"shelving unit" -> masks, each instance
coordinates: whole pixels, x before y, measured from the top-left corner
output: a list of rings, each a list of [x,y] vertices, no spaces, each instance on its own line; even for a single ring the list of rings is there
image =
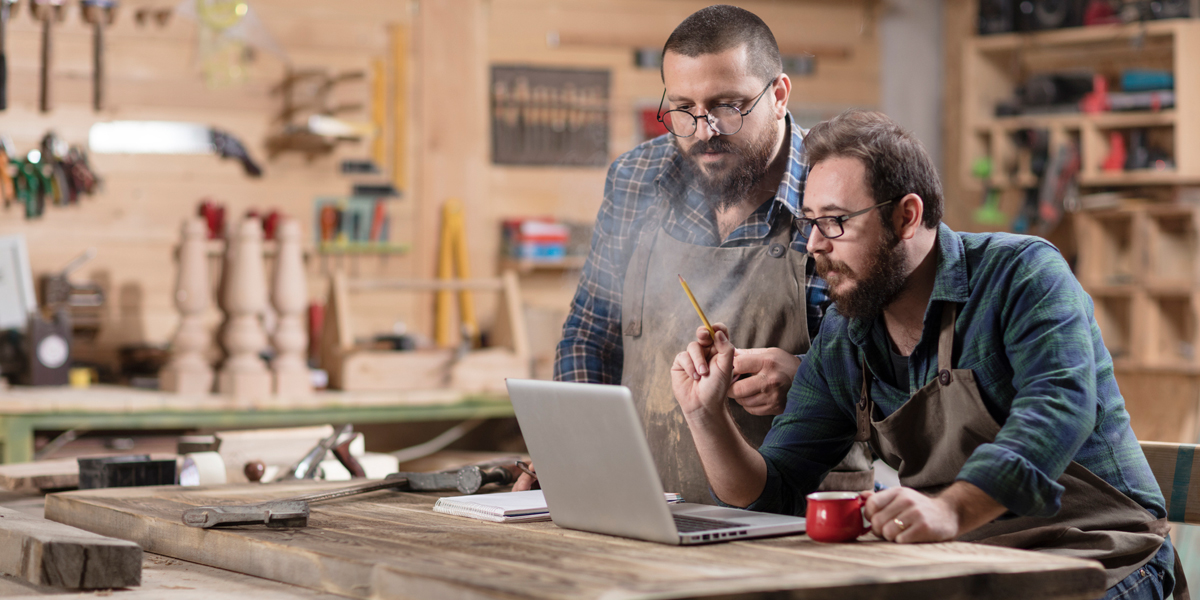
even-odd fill
[[[1178,19],[1123,25],[1106,25],[1030,33],[1015,33],[967,38],[964,46],[962,132],[967,160],[962,161],[960,177],[966,190],[980,190],[984,184],[970,173],[973,160],[989,156],[995,164],[988,184],[1003,191],[1032,187],[1036,182],[1023,166],[1012,134],[1025,129],[1048,129],[1051,150],[1068,140],[1077,142],[1081,157],[1080,185],[1086,187],[1200,184],[1200,118],[1200,20]],[[1012,96],[1013,90],[1031,75],[1064,72],[1094,71],[1109,77],[1129,68],[1168,70],[1174,74],[1175,108],[1156,111],[1051,114],[995,117],[995,104]],[[1102,166],[1109,151],[1108,132],[1146,128],[1158,139],[1173,158],[1173,168],[1126,171],[1105,171]]]
[[[1200,208],[1187,205],[1150,205],[1133,208],[1075,213],[1075,224],[1079,248],[1076,275],[1095,303],[1095,317],[1116,365],[1125,369],[1146,369],[1200,375],[1200,354],[1196,347],[1200,340],[1200,258]]]

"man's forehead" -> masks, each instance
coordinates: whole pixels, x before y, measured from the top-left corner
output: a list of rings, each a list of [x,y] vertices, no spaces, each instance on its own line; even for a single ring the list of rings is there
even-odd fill
[[[873,200],[867,189],[865,164],[859,159],[850,157],[834,157],[821,161],[812,167],[805,182],[804,208],[819,212],[831,209],[839,209],[844,210],[861,208],[859,204],[868,205],[872,204]]]
[[[750,87],[757,82],[749,72],[746,58],[746,46],[742,45],[717,53],[701,54],[693,57],[669,51],[664,55],[663,70],[664,83],[668,96],[705,94],[710,96],[725,93],[745,94],[744,88]]]

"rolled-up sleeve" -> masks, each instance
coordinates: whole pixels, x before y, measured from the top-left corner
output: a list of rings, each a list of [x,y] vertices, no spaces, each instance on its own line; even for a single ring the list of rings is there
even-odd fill
[[[1091,304],[1061,255],[1049,244],[1039,241],[1028,244],[1013,257],[1010,276],[996,279],[1012,289],[993,291],[1013,300],[1000,314],[1005,353],[1014,373],[1012,383],[1016,393],[995,441],[976,447],[956,478],[974,484],[1013,513],[1023,516],[1049,517],[1059,512],[1063,488],[1057,481],[1094,429],[1099,407],[1096,388],[1096,367],[1091,330]]]

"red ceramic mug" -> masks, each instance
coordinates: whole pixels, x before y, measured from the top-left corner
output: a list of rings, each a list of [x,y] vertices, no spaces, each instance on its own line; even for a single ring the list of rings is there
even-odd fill
[[[811,539],[821,542],[842,542],[851,541],[870,531],[870,525],[865,521],[862,511],[865,500],[858,492],[817,492],[807,496],[806,526],[807,534]]]

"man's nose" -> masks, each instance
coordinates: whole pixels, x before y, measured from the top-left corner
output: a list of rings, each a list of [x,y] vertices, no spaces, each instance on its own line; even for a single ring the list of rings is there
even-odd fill
[[[720,134],[715,131],[710,124],[706,113],[705,115],[697,117],[696,122],[696,130],[695,137],[700,140],[707,141]]]
[[[831,245],[830,240],[821,233],[818,227],[813,226],[809,234],[806,249],[810,255],[814,255],[828,252]]]

